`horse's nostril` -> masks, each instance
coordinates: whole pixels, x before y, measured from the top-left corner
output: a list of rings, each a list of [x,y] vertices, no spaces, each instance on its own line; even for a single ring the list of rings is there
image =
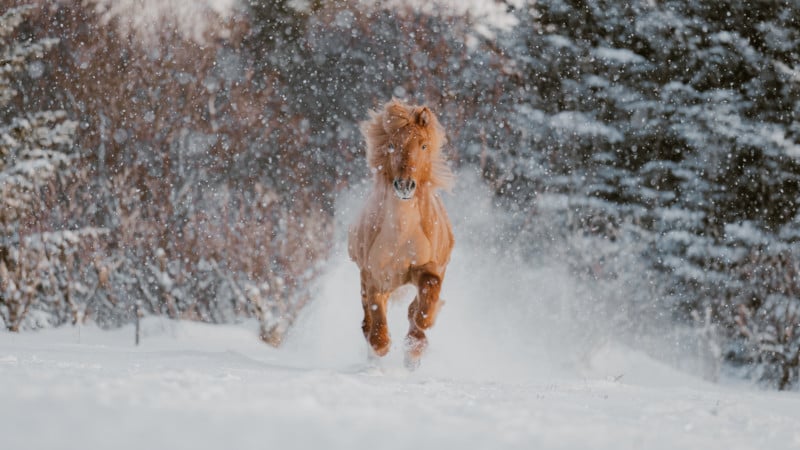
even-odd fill
[[[392,184],[397,195],[404,199],[407,199],[411,197],[416,188],[416,184],[415,180],[411,179],[405,179],[395,178]]]

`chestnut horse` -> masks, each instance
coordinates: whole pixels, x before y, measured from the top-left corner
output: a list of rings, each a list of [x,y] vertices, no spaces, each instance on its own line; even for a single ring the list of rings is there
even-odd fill
[[[348,254],[360,269],[362,303],[364,314],[362,329],[373,356],[383,356],[389,351],[390,339],[386,317],[387,302],[392,292],[402,285],[411,284],[417,287],[417,294],[407,311],[410,326],[405,342],[405,364],[411,369],[416,368],[427,345],[425,330],[433,326],[442,303],[439,294],[454,242],[451,224],[436,189],[451,187],[453,176],[443,158],[441,149],[445,141],[443,128],[429,108],[424,106],[410,106],[393,98],[380,112],[370,111],[370,120],[361,123],[361,130],[366,140],[368,165],[374,174],[374,187],[359,218],[349,229]]]

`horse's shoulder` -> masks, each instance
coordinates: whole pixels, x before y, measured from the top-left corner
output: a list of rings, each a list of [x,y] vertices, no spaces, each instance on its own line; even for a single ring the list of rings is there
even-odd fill
[[[380,232],[381,224],[379,220],[379,206],[371,195],[367,202],[364,206],[355,222],[351,224],[348,230],[348,251],[350,258],[360,264],[365,261],[372,245],[376,237]]]
[[[432,195],[430,199],[422,209],[422,214],[421,221],[424,232],[430,239],[435,234],[446,232],[452,239],[452,234],[451,225],[442,200],[438,195]]]

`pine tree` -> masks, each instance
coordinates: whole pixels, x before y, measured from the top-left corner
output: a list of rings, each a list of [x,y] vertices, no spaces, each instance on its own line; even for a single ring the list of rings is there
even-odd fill
[[[41,69],[39,60],[46,51],[58,43],[58,39],[42,39],[25,42],[16,41],[15,34],[25,15],[33,7],[25,6],[10,9],[0,17],[0,104],[3,114],[0,118],[0,316],[9,330],[17,331],[32,305],[39,299],[46,298],[58,290],[57,257],[80,235],[73,233],[29,233],[33,212],[40,206],[41,190],[62,172],[68,170],[75,156],[69,153],[77,122],[68,119],[65,111],[27,112],[12,103],[19,95],[23,84],[16,81],[27,73]]]

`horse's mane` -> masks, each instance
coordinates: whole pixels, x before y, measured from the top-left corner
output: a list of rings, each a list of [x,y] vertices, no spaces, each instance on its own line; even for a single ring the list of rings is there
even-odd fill
[[[435,115],[425,106],[411,106],[397,99],[393,99],[385,104],[382,111],[369,111],[370,118],[359,125],[367,144],[367,159],[369,167],[377,173],[389,166],[387,148],[390,137],[405,127],[414,127],[411,131],[421,132],[428,135],[432,163],[429,182],[433,188],[440,188],[448,190],[453,186],[454,176],[443,157],[442,148],[446,141],[445,132]]]

